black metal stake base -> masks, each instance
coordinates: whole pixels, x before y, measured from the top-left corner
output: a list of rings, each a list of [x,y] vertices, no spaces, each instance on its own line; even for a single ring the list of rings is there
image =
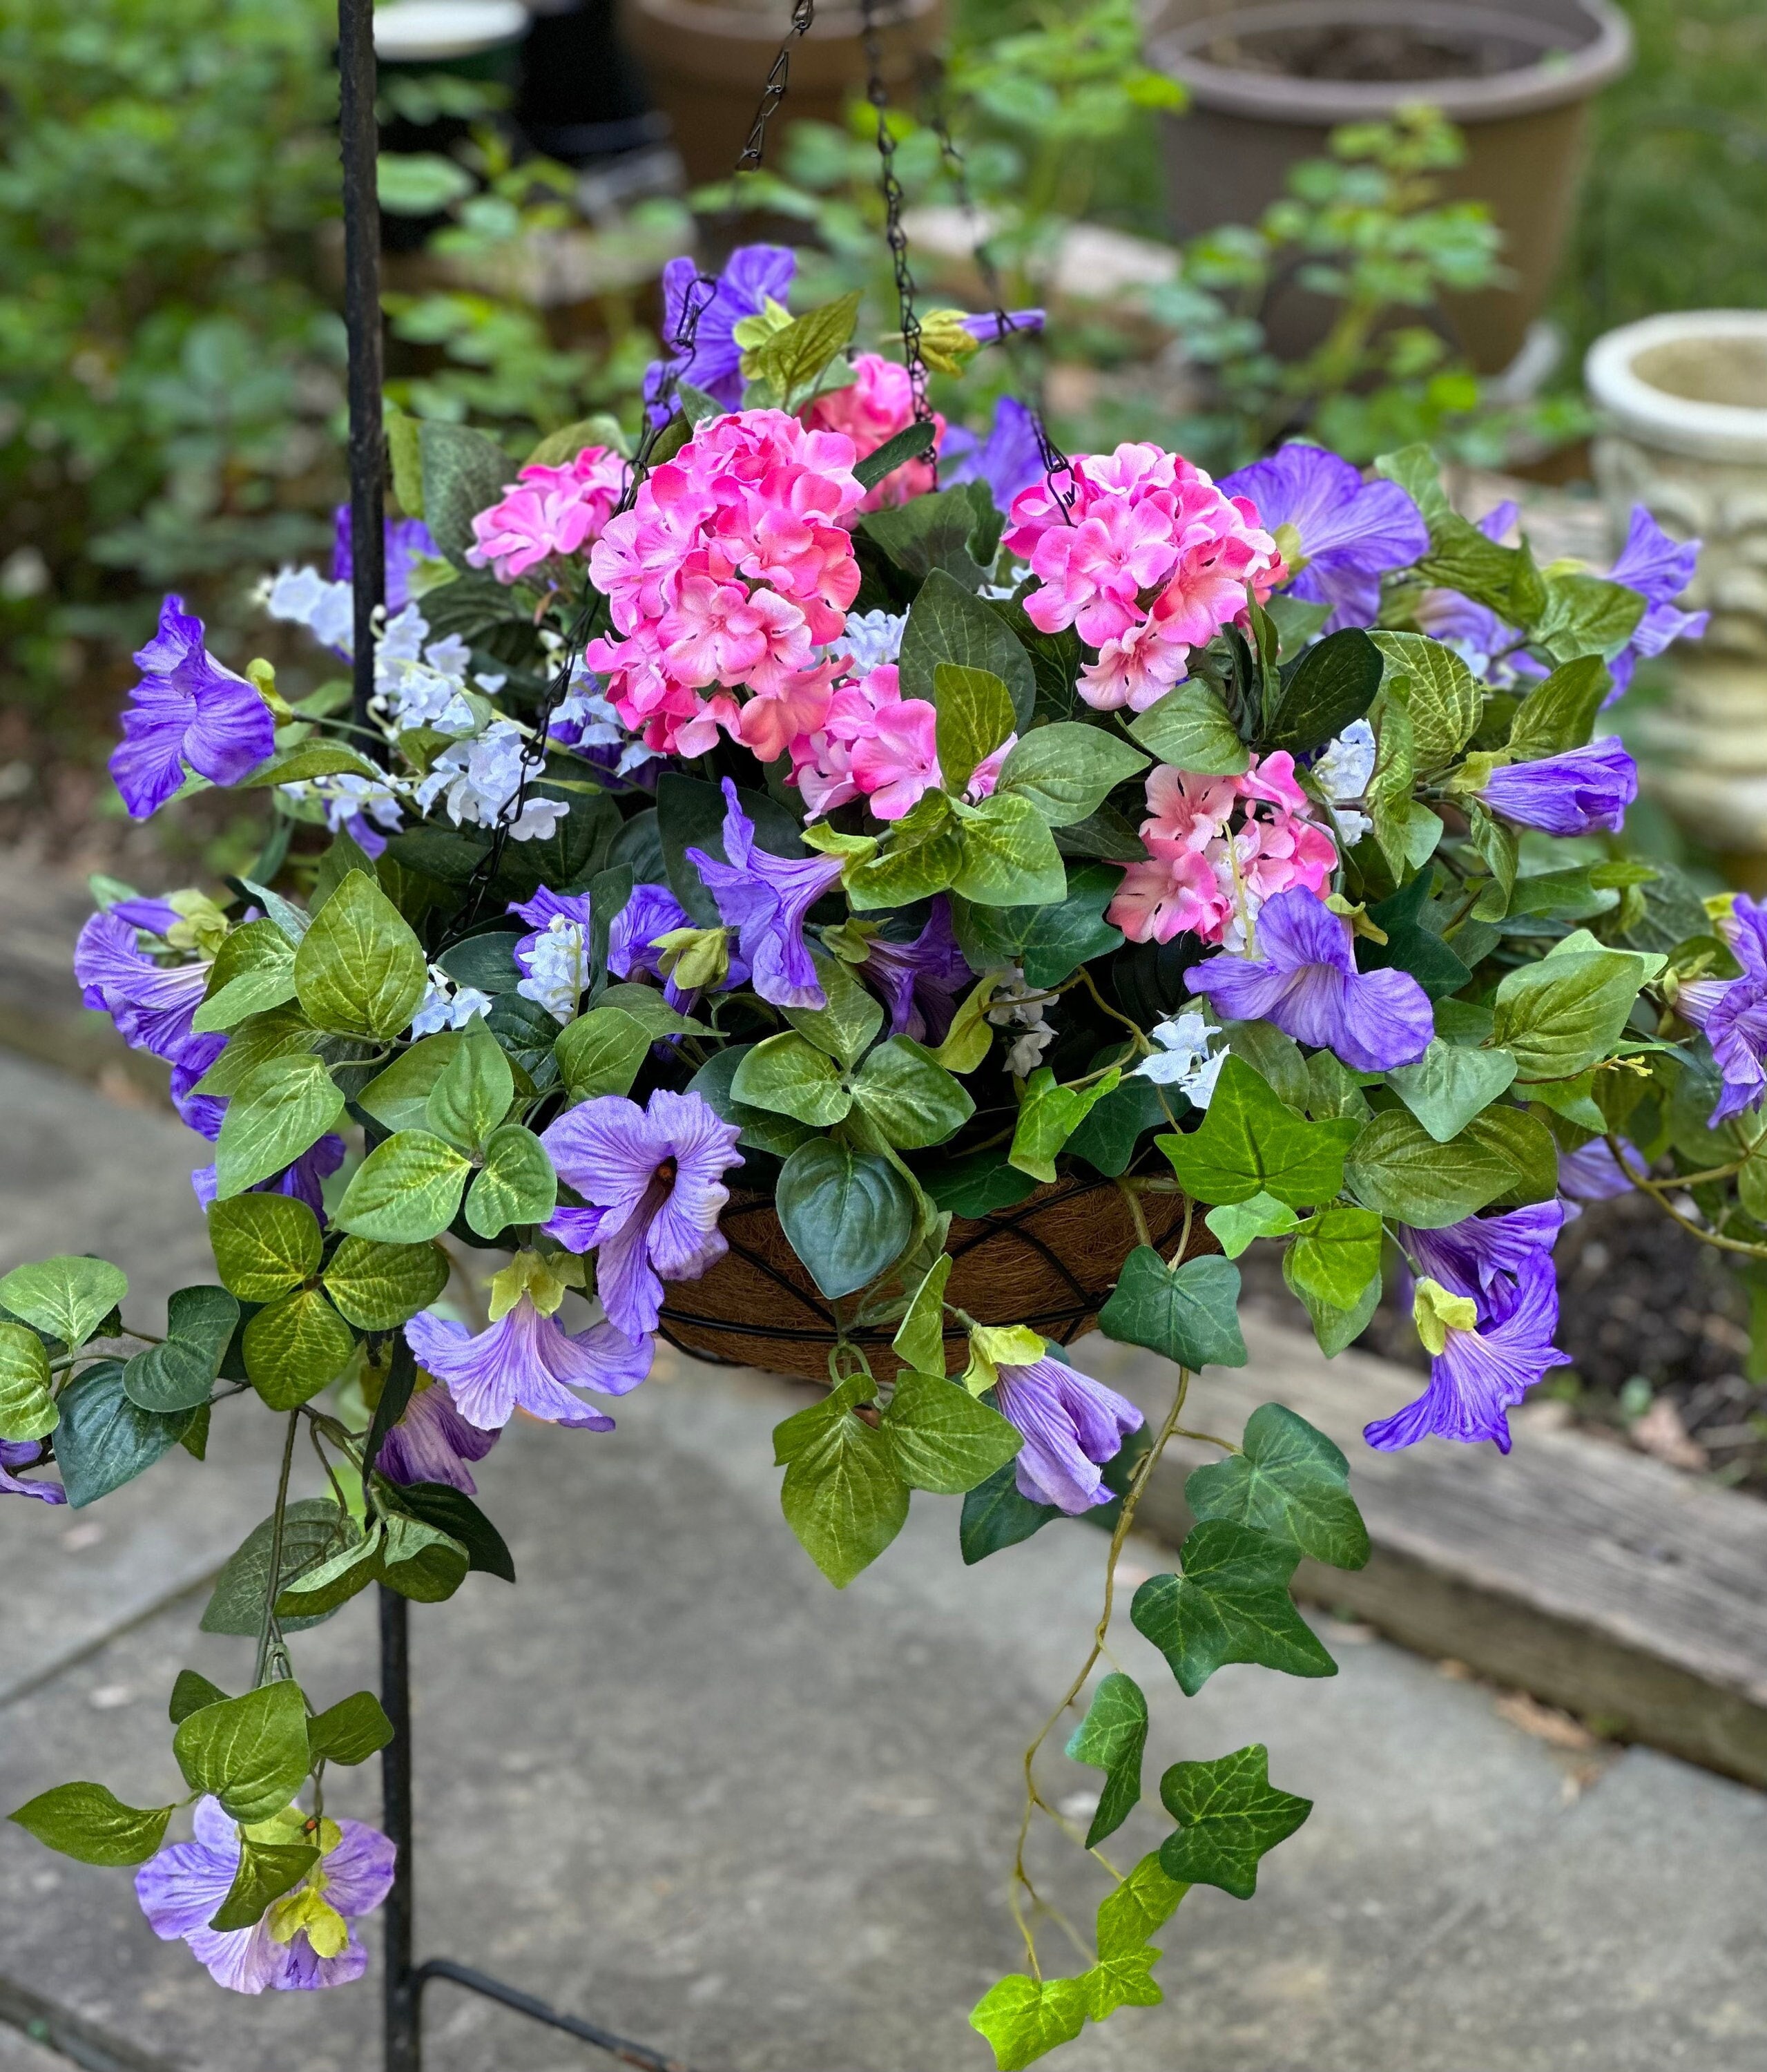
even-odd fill
[[[496,2002],[526,2017],[573,2037],[641,2072],[690,2072],[685,2065],[574,2016],[558,2011],[531,1994],[476,1969],[444,1958],[413,1963],[413,1889],[409,1622],[408,1601],[383,1586],[379,1590],[381,1662],[381,1701],[395,1734],[382,1756],[384,1829],[397,1850],[393,1884],[384,1907],[384,2072],[421,2072],[422,1994],[426,1984],[444,1981]]]

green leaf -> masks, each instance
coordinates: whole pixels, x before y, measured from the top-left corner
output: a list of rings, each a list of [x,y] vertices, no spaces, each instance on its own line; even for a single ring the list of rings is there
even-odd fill
[[[248,1824],[267,1819],[287,1806],[308,1774],[306,1709],[299,1685],[287,1680],[276,1682],[191,1713],[176,1729],[172,1749],[191,1790],[214,1795],[233,1819]]]
[[[467,1548],[443,1529],[410,1516],[392,1513],[386,1518],[380,1580],[397,1593],[418,1602],[440,1602],[452,1596],[464,1580],[471,1564]]]
[[[265,1607],[274,1520],[267,1518],[254,1528],[224,1565],[199,1623],[203,1632],[255,1638],[260,1630]],[[352,1520],[331,1498],[298,1498],[286,1507],[277,1581],[278,1598],[294,1580],[328,1560],[338,1548],[355,1544],[360,1537]],[[312,1619],[294,1622],[281,1619],[286,1631],[315,1622]]]
[[[1544,582],[1544,608],[1535,618],[1533,628],[1537,643],[1555,661],[1563,663],[1580,656],[1615,657],[1628,644],[1643,615],[1646,602],[1632,589],[1590,574],[1569,571],[1547,574]]]
[[[1259,1193],[1242,1203],[1223,1204],[1209,1211],[1204,1219],[1206,1226],[1220,1241],[1227,1259],[1236,1260],[1258,1239],[1289,1235],[1300,1227],[1301,1219],[1292,1207],[1266,1193]]]
[[[734,1045],[714,1052],[689,1082],[688,1091],[700,1093],[725,1121],[735,1124],[742,1133],[738,1141],[742,1149],[762,1149],[783,1160],[815,1133],[810,1124],[738,1101],[729,1090],[735,1075],[753,1045]]]
[[[446,1533],[467,1551],[469,1572],[489,1573],[513,1585],[517,1577],[510,1550],[495,1526],[470,1497],[450,1486],[431,1482],[384,1486],[382,1501]]]
[[[1029,727],[1035,706],[1036,682],[1031,660],[1022,643],[992,609],[943,569],[933,567],[909,610],[898,661],[901,697],[937,703],[935,670],[940,663],[984,672],[1003,680],[1011,699],[1016,726],[1021,732]],[[865,526],[896,559],[898,553],[879,534],[877,522],[893,514],[875,513],[869,516]],[[934,504],[934,498],[919,498],[914,504],[920,508]],[[960,523],[968,524],[953,504],[953,516]]]
[[[856,290],[792,320],[744,355],[746,375],[770,385],[780,409],[794,412],[814,395],[823,373],[852,339],[862,294]]]
[[[39,1335],[21,1325],[0,1322],[0,1439],[23,1443],[46,1437],[55,1427],[60,1413],[50,1392],[51,1372],[47,1354]]]
[[[1132,1622],[1166,1658],[1184,1694],[1194,1697],[1215,1670],[1231,1663],[1248,1663],[1305,1677],[1335,1675],[1336,1665],[1295,1609],[1288,1586],[1299,1556],[1264,1533],[1223,1521],[1207,1521],[1194,1526],[1179,1551],[1181,1574],[1156,1576],[1140,1585],[1132,1603]]]
[[[1335,1308],[1348,1310],[1355,1308],[1370,1280],[1378,1277],[1380,1268],[1383,1227],[1380,1218],[1366,1209],[1335,1205],[1322,1210],[1301,1231],[1284,1262],[1290,1284]]]
[[[484,433],[459,424],[425,419],[420,426],[419,439],[425,520],[442,553],[458,569],[466,570],[466,553],[476,544],[472,517],[500,500],[516,467],[498,443]]]
[[[384,1535],[378,1523],[371,1533],[357,1536],[323,1560],[307,1568],[278,1593],[275,1607],[278,1620],[285,1630],[318,1623],[381,1577]]]
[[[851,1108],[853,1098],[834,1060],[794,1030],[787,1030],[746,1049],[730,1084],[731,1093],[740,1104],[791,1116],[812,1125],[827,1126],[841,1120]]]
[[[1116,1178],[1128,1171],[1144,1133],[1170,1120],[1155,1083],[1133,1071],[1096,1104],[1069,1141],[1066,1148],[1070,1156],[1082,1157],[1105,1177]]]
[[[985,581],[985,571],[972,546],[982,547],[978,508],[967,487],[913,497],[906,504],[863,514],[858,528],[899,569],[913,578],[942,574],[951,578],[963,594],[973,594]]]
[[[466,1032],[445,1030],[422,1038],[371,1081],[356,1098],[356,1104],[391,1132],[427,1128],[427,1099],[450,1063],[466,1042]]]
[[[523,936],[514,930],[487,931],[469,936],[441,954],[436,960],[458,985],[468,986],[494,995],[515,992],[526,973],[514,960],[514,949]],[[478,1025],[473,1023],[466,1031],[455,1032],[468,1041],[478,1033]]]
[[[166,1339],[131,1357],[124,1367],[123,1386],[130,1400],[142,1409],[162,1413],[190,1410],[208,1401],[240,1316],[239,1302],[224,1288],[196,1286],[175,1291],[169,1298]]]
[[[1021,1433],[1004,1417],[942,1374],[903,1370],[898,1378],[890,1403],[882,1416],[881,1429],[890,1443],[898,1474],[910,1487],[947,1495],[966,1494],[1015,1457],[1022,1442]],[[943,1363],[942,1342],[936,1359]]]
[[[274,1058],[249,1073],[232,1096],[221,1124],[216,1156],[217,1199],[225,1201],[281,1173],[336,1124],[344,1111],[344,1096],[333,1082],[325,1062],[308,1052],[294,1052]]]
[[[426,1100],[425,1126],[429,1133],[462,1152],[471,1153],[483,1145],[507,1116],[514,1096],[513,1075],[509,1061],[490,1030],[481,1026],[471,1029],[443,1067]]]
[[[1557,1151],[1552,1135],[1540,1120],[1518,1107],[1498,1104],[1476,1116],[1457,1142],[1473,1144],[1506,1160],[1511,1169],[1511,1185],[1494,1199],[1498,1207],[1511,1207],[1552,1199],[1557,1190]]]
[[[1344,1117],[1311,1123],[1282,1102],[1260,1075],[1241,1059],[1231,1054],[1225,1059],[1202,1126],[1190,1135],[1161,1137],[1155,1141],[1166,1154],[1186,1193],[1210,1203],[1242,1202],[1264,1191],[1298,1208],[1333,1198],[1343,1184],[1345,1154],[1358,1136],[1355,1123]]]
[[[1111,1672],[1098,1685],[1084,1718],[1066,1743],[1066,1753],[1070,1759],[1106,1771],[1106,1782],[1086,1836],[1085,1847],[1093,1849],[1120,1827],[1141,1800],[1141,1762],[1149,1729],[1146,1696],[1132,1678],[1120,1672]]]
[[[890,1436],[855,1415],[856,1407],[875,1393],[870,1377],[860,1375],[839,1386],[823,1401],[787,1420],[775,1431],[776,1452],[787,1464],[780,1498],[785,1518],[805,1550],[836,1588],[843,1588],[881,1554],[899,1531],[908,1514],[910,1490],[898,1466],[895,1448]]]
[[[1088,2018],[1100,2023],[1123,2005],[1151,2006],[1161,2004],[1164,1996],[1160,1986],[1151,1978],[1152,1966],[1161,1953],[1152,1947],[1121,1953],[1098,1963],[1076,1981],[1086,1995]]]
[[[1265,750],[1285,750],[1297,754],[1324,744],[1367,712],[1381,686],[1383,657],[1366,633],[1352,627],[1329,635],[1306,650],[1284,675],[1281,689],[1259,734]]]
[[[1115,1289],[1099,1315],[1099,1327],[1108,1338],[1142,1346],[1194,1371],[1206,1365],[1243,1366],[1247,1358],[1236,1313],[1241,1280],[1238,1268],[1217,1255],[1202,1255],[1169,1268],[1156,1250],[1138,1245],[1125,1261]]]
[[[1187,1884],[1172,1879],[1161,1865],[1157,1851],[1142,1857],[1127,1877],[1098,1907],[1096,1921],[1098,1950],[1101,1960],[1141,1950],[1177,1909],[1188,1889]]]
[[[965,1565],[972,1565],[990,1555],[1032,1536],[1045,1525],[1064,1515],[1058,1507],[1028,1498],[1017,1489],[1015,1464],[1007,1463],[965,1494],[960,1529],[960,1549]]]
[[[1523,698],[1511,722],[1506,746],[1512,759],[1524,762],[1555,754],[1586,745],[1611,679],[1600,656],[1588,655],[1563,664]]]
[[[849,862],[844,882],[851,906],[856,913],[906,905],[950,888],[964,865],[961,832],[951,802],[943,791],[929,791],[891,830],[881,850],[873,857]]]
[[[1210,1884],[1243,1901],[1254,1896],[1260,1858],[1301,1825],[1312,1810],[1312,1802],[1272,1788],[1268,1781],[1268,1749],[1254,1744],[1212,1762],[1180,1762],[1166,1770],[1161,1784],[1162,1802],[1180,1825],[1160,1849],[1161,1863],[1170,1877],[1191,1884]]]
[[[133,1866],[147,1860],[160,1848],[174,1806],[140,1810],[125,1804],[102,1785],[84,1782],[64,1784],[34,1797],[7,1817],[47,1846],[78,1861],[107,1868]]]
[[[1341,1450],[1324,1434],[1281,1404],[1270,1403],[1256,1409],[1246,1424],[1242,1453],[1194,1470],[1186,1483],[1186,1499],[1198,1519],[1224,1521],[1261,1531],[1292,1546],[1300,1555],[1352,1571],[1365,1566],[1370,1553],[1367,1533],[1348,1486],[1349,1466]]]
[[[318,1847],[311,1844],[269,1844],[241,1836],[240,1857],[233,1881],[223,1901],[208,1924],[210,1928],[224,1932],[249,1928],[256,1925],[273,1902],[305,1878],[321,1857]]]
[[[394,1731],[377,1697],[365,1689],[350,1695],[310,1720],[306,1727],[310,1753],[313,1761],[324,1760],[348,1766],[355,1766],[392,1742]]]
[[[975,1112],[975,1103],[966,1090],[925,1046],[906,1037],[894,1037],[879,1046],[867,1056],[853,1085],[853,1097],[891,1145],[899,1149],[923,1149],[944,1142],[966,1123]]]
[[[1121,882],[1121,871],[1106,864],[1069,865],[1064,896],[1055,902],[1023,906],[976,906],[959,898],[951,902],[954,930],[967,960],[976,972],[997,971],[1013,963],[1021,964],[1028,985],[1042,989],[1060,985],[1081,965],[1122,946],[1122,932],[1102,917]]]
[[[995,794],[1027,798],[1045,823],[1054,828],[1080,822],[1098,809],[1114,788],[1147,767],[1147,758],[1104,728],[1077,722],[1056,722],[1035,728],[1017,742],[1002,765]],[[962,788],[944,763],[942,749],[940,758],[948,789]]]
[[[128,1280],[119,1268],[101,1259],[62,1255],[44,1261],[16,1267],[0,1279],[0,1305],[14,1318],[74,1350],[83,1345],[127,1294]]]
[[[900,466],[931,454],[934,434],[930,426],[916,422],[905,427],[856,462],[853,472],[863,487],[871,489]]]
[[[1200,775],[1241,775],[1249,767],[1250,754],[1216,692],[1198,677],[1181,683],[1128,724],[1128,733],[1160,763]]]
[[[1079,2034],[1087,2017],[1088,1993],[1080,1979],[1034,1980],[1022,1975],[1012,1975],[998,1981],[970,2013],[970,2024],[986,2039],[994,2051],[998,2072],[1017,2072]]]
[[[955,1262],[948,1253],[941,1253],[915,1290],[891,1345],[906,1368],[930,1374],[943,1374],[945,1365],[943,1295]]]
[[[872,1282],[902,1255],[914,1233],[914,1206],[907,1181],[885,1157],[826,1139],[812,1139],[793,1152],[783,1167],[775,1194],[778,1214],[788,1240],[824,1294],[832,1298],[853,1293]]]
[[[512,1226],[544,1223],[557,1207],[557,1178],[546,1151],[536,1135],[522,1125],[511,1124],[493,1132],[485,1146],[484,1164],[472,1182],[466,1198],[466,1223],[481,1237],[491,1240]]]
[[[1227,1050],[1251,1067],[1286,1105],[1298,1111],[1304,1110],[1311,1098],[1312,1083],[1307,1062],[1295,1040],[1268,1022],[1256,1021],[1228,1021],[1223,1025]]]
[[[936,750],[944,788],[953,796],[965,790],[977,764],[999,746],[1014,730],[1015,715],[1012,699],[1004,680],[989,671],[940,661],[933,667],[934,699],[937,716]]]
[[[246,1374],[262,1400],[273,1410],[289,1412],[310,1400],[341,1374],[354,1354],[356,1339],[325,1295],[317,1289],[302,1289],[281,1297],[258,1311],[246,1325],[241,1342]]]
[[[179,1438],[191,1419],[188,1411],[167,1416],[142,1409],[130,1400],[124,1387],[124,1363],[113,1359],[96,1363],[63,1390],[57,1401],[60,1420],[55,1429],[55,1453],[70,1506],[79,1508],[92,1503],[150,1468]]]
[[[187,1668],[180,1670],[175,1682],[169,1704],[168,1717],[175,1727],[195,1711],[225,1700],[229,1694],[200,1674]]]
[[[357,872],[350,872],[316,915],[295,956],[294,976],[299,1005],[315,1026],[336,1034],[386,1038],[405,1031],[428,987],[428,964],[416,935],[376,883]]]
[[[605,1095],[627,1095],[647,1055],[651,1038],[643,1025],[626,1009],[602,1003],[565,1025],[557,1039],[555,1054],[572,1104]]]
[[[875,997],[858,980],[845,962],[820,952],[812,952],[816,975],[824,993],[825,1005],[820,1009],[799,1007],[785,1009],[787,1018],[799,1034],[845,1067],[852,1067],[873,1039],[882,1025],[882,1009]]]
[[[1555,955],[1510,972],[1497,988],[1493,1041],[1514,1054],[1522,1081],[1570,1079],[1605,1056],[1621,1035],[1636,1000],[1641,982],[1638,960],[1632,953],[1601,951]]]
[[[373,1150],[352,1177],[335,1215],[338,1227],[355,1235],[390,1243],[419,1243],[439,1235],[454,1220],[471,1166],[469,1159],[440,1139],[419,1129],[397,1133]]]
[[[192,1018],[191,1028],[196,1034],[230,1030],[253,1015],[279,1007],[294,997],[294,947],[273,920],[261,919],[232,931],[224,942],[212,968],[208,992]]]
[[[1416,1064],[1388,1070],[1388,1082],[1434,1141],[1444,1145],[1457,1137],[1469,1121],[1505,1092],[1516,1077],[1516,1059],[1507,1050],[1469,1048],[1433,1038],[1424,1058]]]
[[[1364,937],[1357,945],[1358,962],[1364,969],[1393,968],[1409,972],[1433,1001],[1460,991],[1471,979],[1471,971],[1449,944],[1420,919],[1431,892],[1433,871],[1421,869],[1392,896],[1368,908],[1368,917],[1388,936],[1382,945]]]
[[[1483,712],[1484,689],[1465,660],[1449,648],[1424,634],[1379,631],[1371,636],[1374,645],[1385,659],[1388,685],[1403,696],[1412,723],[1415,763],[1420,771],[1436,771],[1454,758],[1477,730]]]
[[[1039,1067],[1027,1081],[1008,1157],[1009,1165],[1047,1184],[1055,1180],[1054,1158],[1097,1101],[1115,1090],[1120,1077],[1114,1067],[1087,1088],[1066,1087],[1058,1084],[1050,1067]]]
[[[1062,900],[1068,888],[1065,866],[1047,825],[1028,799],[997,793],[976,807],[957,807],[962,856],[951,886],[961,897],[977,905],[1007,906],[1046,904]]]
[[[260,1304],[271,1301],[310,1277],[319,1267],[323,1244],[318,1220],[305,1202],[282,1194],[247,1193],[212,1204],[208,1212],[208,1232],[220,1275],[226,1289],[240,1301]]]
[[[1481,1139],[1473,1124],[1450,1145],[1439,1144],[1407,1111],[1391,1110],[1376,1116],[1357,1138],[1346,1164],[1346,1181],[1359,1202],[1382,1215],[1390,1215],[1419,1228],[1443,1228],[1484,1207],[1516,1182],[1515,1164],[1500,1146]]]
[[[1346,1310],[1325,1301],[1297,1283],[1292,1273],[1292,1253],[1283,1260],[1284,1281],[1306,1310],[1317,1341],[1327,1357],[1333,1357],[1360,1337],[1370,1322],[1382,1293],[1382,1276],[1378,1272],[1369,1280],[1353,1307]]]
[[[344,1319],[361,1330],[378,1332],[395,1329],[434,1301],[446,1285],[450,1270],[447,1255],[434,1244],[386,1244],[350,1235],[339,1247],[321,1277],[327,1293]]]

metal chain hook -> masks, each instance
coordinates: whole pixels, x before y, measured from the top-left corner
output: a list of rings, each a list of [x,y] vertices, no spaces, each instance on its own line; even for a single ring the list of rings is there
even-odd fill
[[[886,239],[892,257],[905,365],[910,378],[915,423],[931,423],[934,415],[927,397],[927,372],[921,350],[922,328],[914,306],[915,285],[907,258],[907,238],[901,220],[905,196],[895,167],[896,142],[888,121],[889,92],[882,75],[881,41],[877,18],[878,0],[861,0],[862,39],[867,68],[867,98],[876,113],[876,139],[880,162],[879,187],[885,203]],[[929,457],[937,487],[937,460],[935,454]]]

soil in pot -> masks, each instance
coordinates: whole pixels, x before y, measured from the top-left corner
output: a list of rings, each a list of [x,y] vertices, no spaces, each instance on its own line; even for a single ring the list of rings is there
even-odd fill
[[[1327,22],[1315,28],[1298,28],[1219,38],[1204,49],[1210,62],[1234,69],[1301,80],[1382,83],[1492,77],[1531,62],[1536,53],[1514,38],[1472,28],[1459,37],[1395,25]]]

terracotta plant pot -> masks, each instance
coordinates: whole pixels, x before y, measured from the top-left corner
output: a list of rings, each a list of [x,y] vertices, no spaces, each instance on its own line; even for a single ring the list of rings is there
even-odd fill
[[[1068,1180],[1037,1189],[1025,1202],[982,1219],[953,1220],[948,1248],[955,1260],[946,1298],[984,1322],[1023,1323],[1064,1344],[1091,1328],[1137,1236],[1128,1202],[1114,1182]],[[835,1332],[831,1307],[789,1245],[769,1196],[734,1190],[720,1221],[730,1251],[700,1280],[669,1284],[659,1329],[668,1342],[694,1356],[826,1383]],[[1157,1246],[1171,1243],[1182,1227],[1186,1203],[1181,1195],[1162,1194],[1140,1197],[1150,1235]],[[895,1325],[853,1330],[880,1379],[893,1377],[900,1364],[889,1349]],[[1219,1248],[1198,1216],[1187,1244],[1190,1253]],[[947,1363],[962,1363],[964,1342],[960,1332],[947,1340]]]
[[[1169,212],[1174,232],[1186,239],[1224,223],[1251,224],[1284,191],[1288,170],[1299,159],[1324,155],[1332,127],[1391,117],[1399,107],[1427,101],[1464,130],[1467,162],[1442,179],[1444,198],[1486,201],[1502,233],[1510,285],[1448,300],[1446,312],[1462,351],[1481,372],[1497,373],[1513,363],[1548,295],[1571,225],[1592,96],[1630,66],[1633,45],[1629,23],[1608,0],[1153,0],[1147,34],[1148,61],[1187,87],[1189,111],[1161,117]],[[1322,335],[1331,305],[1296,288],[1277,298],[1272,311],[1272,345],[1286,357],[1301,356]]]
[[[622,0],[620,20],[626,43],[641,63],[655,101],[672,121],[675,144],[695,185],[727,178],[747,139],[766,77],[791,23],[790,5],[729,6],[696,0]],[[808,35],[792,43],[787,94],[770,125],[767,163],[776,163],[783,126],[798,118],[838,122],[849,96],[864,88],[866,74],[860,10],[855,6],[819,7]],[[895,100],[910,98],[920,58],[939,46],[944,27],[944,0],[880,0],[877,14],[883,76]]]
[[[1605,421],[1594,448],[1594,467],[1617,545],[1634,504],[1642,503],[1671,535],[1703,541],[1699,562],[1683,605],[1712,613],[1704,639],[1676,644],[1667,657],[1673,688],[1663,708],[1639,716],[1640,741],[1657,752],[1640,756],[1641,779],[1706,844],[1728,854],[1735,878],[1756,892],[1767,888],[1767,311],[1687,311],[1654,317],[1607,334],[1592,347],[1585,364],[1589,393]]]

